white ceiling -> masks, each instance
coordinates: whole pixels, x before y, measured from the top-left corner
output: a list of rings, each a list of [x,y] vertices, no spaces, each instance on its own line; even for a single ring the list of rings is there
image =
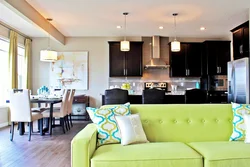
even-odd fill
[[[248,20],[249,14],[250,0],[153,0],[81,0],[25,0],[30,4],[40,13],[46,18],[50,17],[54,19],[52,23],[60,32],[66,36],[120,36],[124,35],[124,30],[115,28],[118,25],[123,25],[124,19],[123,12],[128,12],[130,13],[127,18],[127,36],[150,36],[154,35],[167,36],[174,36],[173,18],[172,13],[177,12],[180,14],[177,18],[177,37],[200,37],[219,38],[228,36],[230,33],[229,31],[236,26]],[[200,26],[204,26],[208,29],[202,32],[199,30]],[[27,29],[25,34],[32,36],[32,31]],[[22,26],[17,23],[16,27],[26,29],[26,26]],[[163,30],[157,29],[160,25],[164,26]],[[0,18],[2,20],[3,15]]]
[[[47,37],[48,35],[45,31],[36,25],[34,24],[29,20],[24,18],[20,15],[10,9],[4,5],[5,4],[0,3],[0,21],[8,25],[22,33],[30,37]]]

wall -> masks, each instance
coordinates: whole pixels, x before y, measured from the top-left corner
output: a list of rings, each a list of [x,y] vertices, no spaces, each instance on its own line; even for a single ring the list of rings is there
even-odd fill
[[[0,24],[0,37],[6,40],[9,40],[9,29],[5,27]],[[24,41],[26,39],[22,36],[18,34],[18,43],[24,45]]]
[[[108,37],[70,37],[66,39],[66,44],[64,45],[57,43],[59,42],[51,41],[51,48],[59,52],[62,51],[89,51],[89,90],[85,91],[77,91],[77,93],[84,93],[90,96],[90,105],[94,107],[101,105],[101,98],[100,94],[104,93],[104,90],[108,88],[109,74],[109,52],[108,41],[118,41],[122,38]],[[40,62],[40,50],[47,48],[48,42],[48,38],[33,38],[32,45],[32,71],[30,71],[32,76],[32,90],[33,94],[36,94],[36,90],[42,85],[50,86],[49,83],[49,70],[50,64],[46,62]],[[141,37],[128,37],[128,40],[132,40],[141,41]]]
[[[1,106],[0,109],[0,128],[4,127],[8,125],[8,116],[9,112],[8,111],[8,107],[6,106],[7,107]]]

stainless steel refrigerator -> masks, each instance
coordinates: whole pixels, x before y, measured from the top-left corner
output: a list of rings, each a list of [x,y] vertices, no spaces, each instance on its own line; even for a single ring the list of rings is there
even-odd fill
[[[237,60],[228,62],[228,85],[228,102],[234,102],[244,104],[249,104],[249,97],[250,93],[249,84],[249,58],[243,58]]]

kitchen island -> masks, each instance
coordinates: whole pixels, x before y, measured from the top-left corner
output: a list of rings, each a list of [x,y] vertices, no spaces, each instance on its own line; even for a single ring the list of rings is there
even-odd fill
[[[183,94],[176,94],[166,93],[165,96],[164,104],[185,104],[185,95]],[[132,104],[142,104],[142,95],[134,94],[130,94],[128,98],[129,98],[129,102]],[[105,105],[104,96],[103,94],[102,97],[102,105]]]

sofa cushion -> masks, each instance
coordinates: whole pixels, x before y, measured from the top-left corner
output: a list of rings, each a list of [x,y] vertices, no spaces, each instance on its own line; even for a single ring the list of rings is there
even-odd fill
[[[180,167],[188,167],[186,166],[195,167],[202,167],[203,163],[202,156],[188,146],[183,143],[177,142],[163,142],[159,143],[147,143],[123,146],[119,144],[105,145],[98,148],[95,152],[91,160],[91,167],[149,167]]]
[[[194,142],[187,144],[190,146],[204,157],[204,167],[249,167],[250,165],[250,144],[246,144],[243,142],[238,142],[223,141],[219,142]]]
[[[181,104],[149,105],[143,104],[145,105],[131,105],[130,109],[131,109],[132,114],[139,113],[142,121],[143,128],[147,137],[150,142],[182,142],[187,143],[191,142],[214,141],[228,141],[230,136],[232,133],[232,120],[233,116],[231,104]]]

